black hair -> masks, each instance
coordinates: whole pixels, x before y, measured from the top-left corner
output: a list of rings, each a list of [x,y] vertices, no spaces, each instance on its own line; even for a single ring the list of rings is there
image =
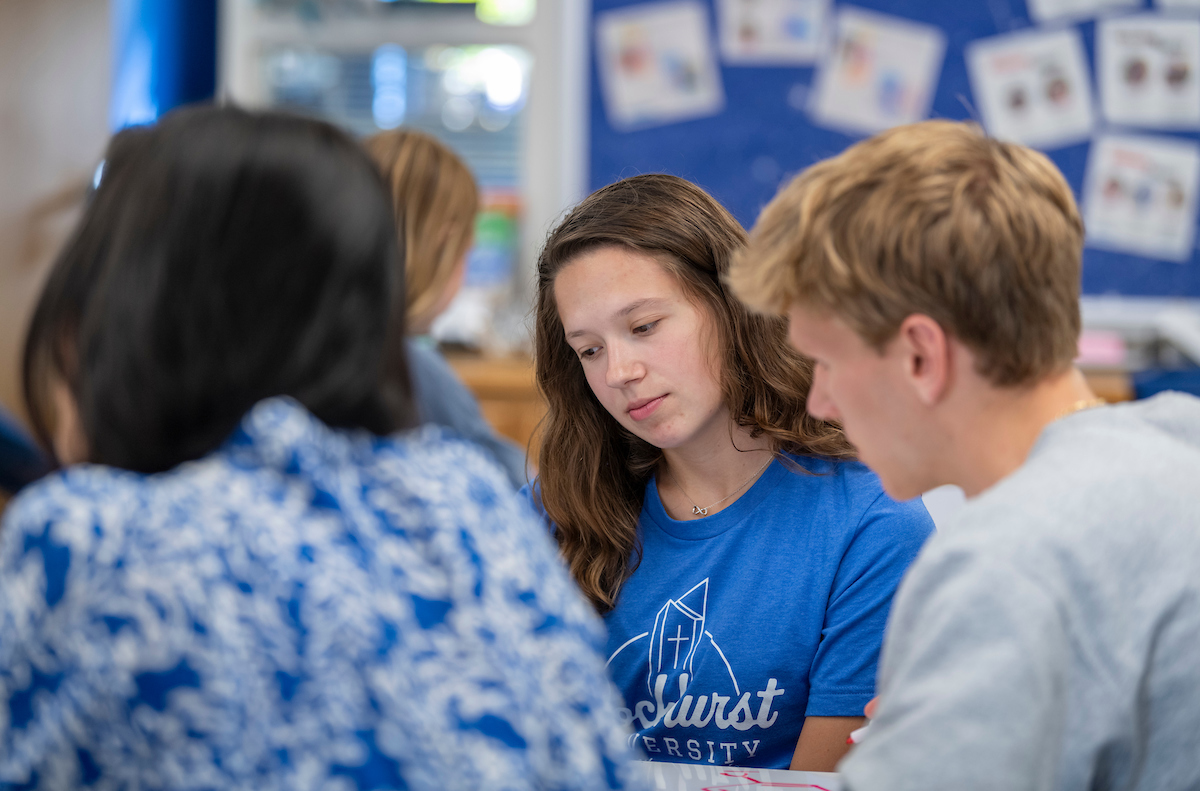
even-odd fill
[[[33,316],[24,351],[24,397],[39,440],[50,449],[50,382],[65,382],[77,406],[90,461],[142,472],[162,471],[217,449],[255,402],[274,395],[292,396],[327,425],[386,434],[416,423],[403,346],[403,269],[386,189],[368,157],[354,141],[328,123],[275,113],[250,112],[230,107],[198,107],[171,112],[153,126],[121,131],[110,143],[101,181],[75,232],[54,265]]]

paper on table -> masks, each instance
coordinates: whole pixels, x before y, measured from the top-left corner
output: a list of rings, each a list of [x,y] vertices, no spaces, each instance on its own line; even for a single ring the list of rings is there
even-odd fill
[[[834,46],[824,59],[817,77],[812,113],[817,122],[830,127],[869,134],[898,125],[916,122],[928,116],[945,50],[945,37],[938,28],[895,17],[844,6],[836,16]]]
[[[1173,138],[1141,136],[1100,136],[1091,146],[1084,188],[1084,210],[1088,245],[1169,260],[1183,262],[1191,257],[1194,241],[1198,183],[1200,179],[1200,147],[1197,143]]]
[[[1141,0],[1027,0],[1027,6],[1033,20],[1037,22],[1045,22],[1053,19],[1072,18],[1091,16],[1101,12],[1124,8],[1136,8],[1141,6]]]
[[[785,770],[711,766],[700,764],[686,764],[634,761],[633,765],[637,774],[651,783],[651,789],[673,791],[747,791],[777,788],[810,789],[817,791],[841,791],[842,785],[837,773],[797,772]]]
[[[829,0],[720,0],[718,6],[719,34],[722,58],[730,63],[796,64],[811,63],[818,58],[829,13]]]
[[[1090,135],[1093,125],[1092,101],[1082,41],[1076,28],[1052,31],[1021,32],[978,40],[967,46],[966,57],[971,84],[985,127],[995,137],[1032,146],[1048,148],[1082,141]]]
[[[1102,107],[1106,119],[1112,122],[1136,126],[1181,127],[1195,128],[1200,123],[1200,20],[1166,18],[1155,15],[1138,15],[1099,21],[1097,28],[1097,63]]]
[[[617,128],[632,128],[656,125],[716,114],[723,108],[724,98],[710,36],[706,7],[695,0],[672,0],[668,2],[647,3],[603,13],[597,19],[597,44],[600,73],[609,120]]]

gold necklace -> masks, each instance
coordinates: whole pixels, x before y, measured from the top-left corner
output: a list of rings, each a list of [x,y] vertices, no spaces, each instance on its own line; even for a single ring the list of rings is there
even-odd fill
[[[706,516],[711,508],[728,500],[739,492],[761,474],[773,460],[773,454],[764,465],[749,478],[741,484],[731,493],[706,507],[700,507],[695,502],[686,492],[671,471],[669,465],[666,471],[668,475],[693,506],[692,511],[693,515]]]
[[[1069,407],[1054,417],[1051,422],[1060,420],[1077,412],[1108,404],[1106,400],[1100,397],[1095,397],[1090,399],[1081,399],[1075,402]]]

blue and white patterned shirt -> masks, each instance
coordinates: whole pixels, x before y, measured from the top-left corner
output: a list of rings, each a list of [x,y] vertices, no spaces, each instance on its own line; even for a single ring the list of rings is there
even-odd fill
[[[618,724],[619,701],[603,671],[603,630],[568,578],[544,532],[518,501],[501,472],[470,445],[431,427],[391,439],[329,429],[291,400],[276,397],[257,404],[223,448],[201,460],[150,476],[98,466],[73,467],[28,488],[9,508],[0,537],[0,788],[191,789],[605,789],[629,786],[624,732]]]

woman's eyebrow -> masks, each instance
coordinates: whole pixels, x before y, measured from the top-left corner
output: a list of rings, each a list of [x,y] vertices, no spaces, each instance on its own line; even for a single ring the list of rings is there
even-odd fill
[[[614,316],[618,318],[625,317],[634,312],[640,309],[648,307],[655,307],[661,304],[666,304],[668,300],[661,298],[644,298],[633,302],[615,313]]]
[[[623,318],[640,309],[667,304],[669,300],[662,298],[644,298],[632,302],[617,311],[613,315],[614,318]],[[567,333],[566,336],[567,341],[586,334],[590,331],[585,329],[581,329]]]

